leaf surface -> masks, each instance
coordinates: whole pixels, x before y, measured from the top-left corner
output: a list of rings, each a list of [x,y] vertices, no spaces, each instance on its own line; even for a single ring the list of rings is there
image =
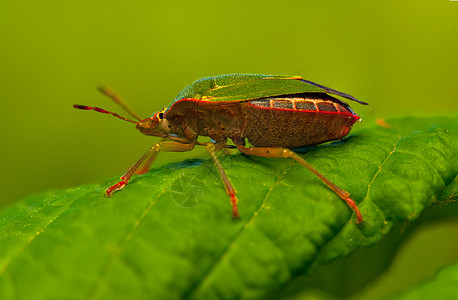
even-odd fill
[[[50,192],[29,197],[0,213],[0,299],[124,299],[212,299],[225,298],[262,299],[300,274],[311,273],[316,267],[352,253],[355,249],[376,243],[396,224],[417,218],[423,210],[435,202],[446,203],[456,197],[458,122],[455,118],[416,118],[388,119],[389,129],[377,125],[356,131],[342,142],[334,142],[308,149],[300,155],[340,187],[348,191],[359,205],[365,222],[357,226],[351,210],[315,176],[292,160],[229,155],[220,159],[238,194],[241,220],[232,220],[229,201],[211,160],[189,161],[153,170],[136,178],[122,191],[109,198],[103,197],[104,189],[117,180],[113,178],[100,186],[90,185],[59,192]]]

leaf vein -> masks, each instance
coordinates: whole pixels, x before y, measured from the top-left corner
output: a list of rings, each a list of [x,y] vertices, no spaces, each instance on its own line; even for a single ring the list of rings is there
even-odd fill
[[[153,206],[157,203],[158,199],[171,187],[174,181],[182,177],[192,169],[188,169],[188,172],[182,173],[178,177],[173,180],[167,185],[164,188],[145,209],[134,224],[125,237],[120,243],[117,249],[113,251],[111,257],[106,262],[99,273],[98,278],[94,282],[93,286],[89,288],[88,293],[86,299],[93,299],[96,295],[98,290],[104,279],[111,269],[115,263],[119,258],[122,251],[132,239],[137,229],[140,225]]]
[[[49,225],[59,218],[75,201],[75,197],[68,206],[64,209],[56,216],[52,219],[41,229],[37,231],[34,235],[30,237],[24,245],[24,246],[17,250],[17,252],[11,256],[10,257],[10,258],[3,266],[0,270],[0,275],[3,275],[14,260],[18,257],[23,253],[25,252],[25,251],[35,239],[47,229]],[[69,198],[70,197],[64,197],[62,200]]]
[[[209,278],[216,268],[227,256],[230,251],[234,246],[236,244],[237,240],[246,229],[256,218],[259,212],[265,205],[270,195],[274,188],[278,186],[283,178],[292,168],[294,163],[288,166],[278,177],[276,181],[272,184],[263,200],[261,204],[253,213],[251,217],[245,224],[239,232],[234,235],[234,237],[225,248],[212,266],[208,270],[204,275],[201,280],[194,285],[188,292],[184,294],[183,299],[191,299],[200,288],[204,286]]]
[[[369,197],[370,190],[376,179],[383,168],[392,156],[397,150],[398,144],[402,137],[400,136],[399,136],[393,145],[393,148],[389,153],[385,160],[380,164],[379,168],[374,175],[372,179],[368,185],[367,191],[365,196],[359,205],[361,205],[362,202]],[[374,205],[376,205],[375,202]]]

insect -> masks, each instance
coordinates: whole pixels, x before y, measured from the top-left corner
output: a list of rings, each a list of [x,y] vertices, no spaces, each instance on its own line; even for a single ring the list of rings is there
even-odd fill
[[[111,98],[129,113],[136,121],[125,118],[114,112],[107,111],[101,108],[82,105],[74,105],[76,109],[91,110],[112,115],[123,120],[136,124],[136,128],[143,134],[163,138],[146,151],[140,159],[121,176],[120,181],[107,189],[105,195],[110,196],[127,185],[133,174],[142,174],[148,171],[158,152],[163,151],[178,152],[191,151],[196,145],[204,146],[215,164],[230,200],[233,218],[239,218],[237,194],[217,156],[217,151],[227,148],[235,148],[247,155],[276,158],[291,158],[308,169],[317,176],[355,212],[358,224],[363,221],[361,214],[355,202],[350,198],[350,194],[337,186],[298,155],[292,149],[320,144],[329,141],[341,139],[349,133],[352,126],[360,117],[354,113],[348,104],[332,96],[336,95],[366,105],[352,96],[307,80],[300,77],[247,74],[230,74],[199,79],[183,89],[169,106],[144,119],[131,109],[113,92],[107,88],[100,88],[101,92]],[[199,135],[211,137],[211,142],[202,143],[197,140]],[[247,139],[253,147],[245,147]],[[226,145],[229,138],[235,145]]]

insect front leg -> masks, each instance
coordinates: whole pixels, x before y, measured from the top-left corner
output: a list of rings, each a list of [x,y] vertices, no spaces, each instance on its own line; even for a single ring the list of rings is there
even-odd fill
[[[143,161],[137,168],[133,174],[140,175],[144,174],[148,172],[151,166],[155,160],[159,151],[153,151],[153,152],[149,154],[148,158]]]
[[[211,143],[206,144],[206,149],[209,154],[214,162],[215,165],[220,175],[226,190],[227,195],[230,197],[230,201],[232,206],[233,214],[233,218],[240,218],[238,210],[238,204],[237,206],[238,201],[235,190],[226,174],[222,165],[217,156],[215,144]]]
[[[105,195],[109,197],[113,195],[113,193],[121,189],[126,186],[132,176],[135,172],[150,154],[153,160],[155,156],[159,151],[176,152],[182,152],[189,151],[193,149],[196,143],[192,143],[186,144],[173,141],[162,141],[155,144],[145,152],[142,156],[134,165],[129,168],[125,174],[120,177],[121,181],[110,187],[106,190]],[[145,164],[149,164],[149,160],[148,162]]]
[[[245,154],[258,156],[265,157],[277,158],[281,157],[286,158],[291,158],[295,160],[308,169],[318,177],[331,189],[342,199],[346,202],[349,207],[354,211],[357,217],[357,223],[361,223],[363,221],[362,216],[356,203],[349,196],[350,194],[344,190],[340,188],[318,171],[306,161],[298,155],[293,151],[289,149],[281,147],[257,147],[247,148],[241,145],[237,147],[239,151]]]

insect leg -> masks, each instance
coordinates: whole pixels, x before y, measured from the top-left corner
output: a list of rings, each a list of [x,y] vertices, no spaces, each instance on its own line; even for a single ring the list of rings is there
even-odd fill
[[[140,175],[144,174],[148,172],[152,164],[155,160],[159,151],[154,151],[149,155],[148,159],[141,163],[135,171],[134,174],[139,175]],[[163,139],[160,141],[163,142],[167,140]]]
[[[139,175],[144,174],[148,172],[152,164],[155,160],[157,156],[158,151],[154,151],[156,152],[151,153],[146,161],[142,163],[140,167],[139,167],[135,170],[134,174]]]
[[[226,191],[226,192],[230,198],[230,201],[232,206],[233,214],[233,218],[239,218],[238,207],[237,205],[238,201],[236,194],[236,192],[232,185],[223,168],[223,167],[216,154],[216,149],[214,144],[213,143],[209,143],[205,146],[207,151],[210,155],[213,160],[216,167],[221,177],[225,187]]]
[[[106,191],[104,195],[110,197],[115,192],[123,188],[129,181],[132,176],[146,158],[151,155],[154,158],[159,151],[176,152],[182,152],[189,151],[193,149],[195,145],[195,143],[186,144],[173,141],[163,141],[153,145],[151,148],[150,147],[135,164],[129,168],[125,174],[120,177],[121,181],[110,187]]]
[[[258,147],[246,148],[242,145],[238,146],[239,151],[245,154],[266,157],[277,158],[281,157],[286,158],[291,158],[295,160],[308,169],[314,174],[318,177],[331,189],[342,199],[346,202],[349,207],[354,211],[357,217],[357,224],[363,221],[361,214],[358,208],[356,203],[349,196],[350,194],[344,190],[340,188],[318,171],[306,161],[298,155],[293,151],[289,149],[281,147]]]

